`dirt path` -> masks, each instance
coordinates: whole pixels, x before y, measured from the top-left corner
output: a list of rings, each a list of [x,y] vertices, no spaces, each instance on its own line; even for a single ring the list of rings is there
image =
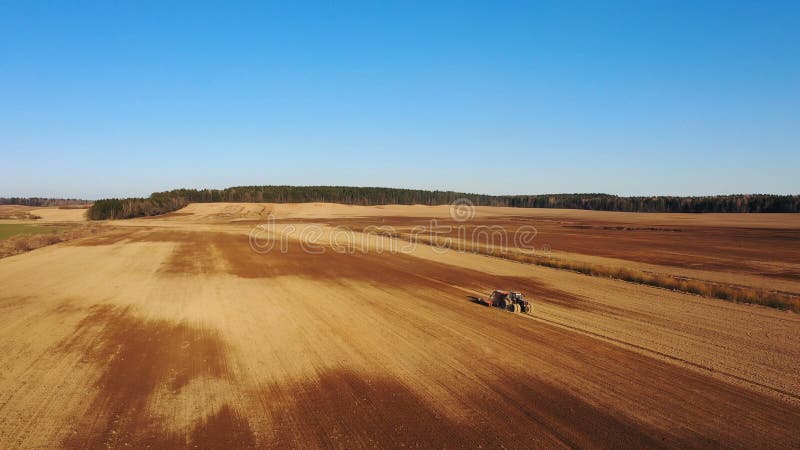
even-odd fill
[[[410,255],[371,252],[307,254],[295,240],[287,243],[287,253],[254,254],[248,244],[246,225],[205,225],[179,217],[129,223],[132,227],[112,234],[49,247],[0,260],[0,448],[63,447],[299,447],[318,446],[344,448],[371,446],[491,447],[799,447],[800,321],[798,315],[716,301],[640,286],[454,252],[441,254],[421,245]],[[536,301],[532,316],[518,316],[470,303],[468,295],[510,285],[529,293]]]

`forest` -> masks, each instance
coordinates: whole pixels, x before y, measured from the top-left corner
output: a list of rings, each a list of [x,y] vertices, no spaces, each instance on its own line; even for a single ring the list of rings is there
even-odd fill
[[[18,205],[36,207],[61,206],[86,205],[90,204],[91,201],[79,199],[46,198],[41,197],[0,197],[0,205]]]
[[[88,213],[89,218],[95,220],[129,218],[162,214],[177,210],[190,203],[229,202],[286,203],[323,202],[364,205],[407,204],[438,205],[451,203],[457,199],[467,198],[477,206],[504,206],[526,208],[556,208],[630,212],[735,213],[759,213],[800,212],[800,195],[741,194],[733,195],[686,197],[674,196],[628,197],[597,193],[579,194],[519,195],[499,196],[454,192],[371,187],[321,186],[241,186],[222,189],[180,189],[155,193],[146,198],[106,199],[95,201]]]

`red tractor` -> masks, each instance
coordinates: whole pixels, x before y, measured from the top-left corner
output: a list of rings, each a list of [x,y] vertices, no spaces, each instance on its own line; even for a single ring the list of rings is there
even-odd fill
[[[519,292],[494,290],[491,295],[487,300],[482,300],[483,303],[489,306],[496,306],[512,312],[522,312],[529,313],[531,310],[531,306],[529,302],[524,299],[523,295]]]

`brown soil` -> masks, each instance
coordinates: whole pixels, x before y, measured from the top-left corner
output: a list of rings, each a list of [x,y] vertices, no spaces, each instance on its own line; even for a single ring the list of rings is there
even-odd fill
[[[800,229],[785,229],[717,227],[698,225],[665,228],[655,226],[645,227],[621,223],[597,222],[586,219],[567,221],[550,218],[501,217],[476,219],[463,224],[446,219],[437,219],[436,224],[437,236],[463,239],[483,245],[512,246],[514,233],[522,226],[534,226],[538,232],[528,248],[540,250],[545,246],[558,253],[573,253],[668,266],[689,267],[703,270],[753,274],[800,281]],[[407,234],[415,225],[427,230],[417,235],[424,237],[430,236],[430,220],[402,217],[389,217],[377,219],[341,219],[324,221],[327,225],[335,226],[344,225],[362,229],[366,227],[392,227]],[[496,230],[504,230],[506,235],[492,234]]]

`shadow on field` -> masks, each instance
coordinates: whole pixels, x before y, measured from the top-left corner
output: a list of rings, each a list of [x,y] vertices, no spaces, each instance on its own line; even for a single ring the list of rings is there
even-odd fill
[[[269,429],[254,431],[246,418],[231,405],[224,403],[182,431],[171,430],[163,421],[170,418],[151,410],[149,401],[166,387],[176,395],[195,378],[204,377],[237,382],[228,365],[226,344],[217,332],[187,324],[137,317],[129,308],[98,306],[80,321],[73,336],[59,346],[58,351],[81,353],[84,362],[98,367],[102,371],[95,384],[98,391],[86,415],[76,421],[73,432],[61,444],[68,448],[130,447],[135,448],[188,448],[317,447],[340,448],[367,447],[440,447],[585,445],[595,441],[630,446],[657,447],[663,438],[660,434],[590,404],[571,393],[541,380],[528,377],[507,377],[514,382],[487,381],[481,392],[470,390],[460,393],[467,414],[459,419],[441,413],[430,400],[393,377],[362,374],[347,370],[327,370],[310,379],[268,385],[251,395],[264,409],[253,413],[268,417]]]
[[[166,448],[189,447],[202,443],[204,447],[235,447],[253,445],[255,440],[246,420],[238,416],[227,404],[197,423],[188,436],[168,431],[148,410],[148,402],[156,390],[166,386],[175,395],[196,377],[226,379],[232,377],[227,364],[226,345],[217,332],[183,323],[139,318],[128,309],[109,306],[97,306],[79,323],[74,334],[59,346],[58,351],[82,353],[84,362],[100,367],[101,373],[95,384],[98,393],[91,406],[88,414],[76,423],[74,432],[62,444],[69,448],[130,447],[137,448]]]
[[[97,306],[78,324],[73,336],[61,343],[57,351],[76,353],[100,371],[95,383],[96,395],[84,415],[75,419],[72,432],[61,444],[68,448],[303,448],[424,447],[429,448],[500,447],[522,448],[587,447],[642,448],[677,447],[728,447],[743,443],[796,447],[797,410],[792,406],[638,354],[613,349],[604,343],[584,339],[593,355],[582,363],[607,371],[608,355],[616,356],[615,365],[630,368],[631,383],[622,396],[642,399],[641,417],[632,416],[620,407],[620,399],[596,399],[560,384],[550,372],[529,368],[523,372],[500,365],[484,375],[434,370],[435,378],[419,376],[426,384],[414,386],[414,378],[319,367],[317,374],[306,379],[271,382],[267,373],[258,388],[243,383],[229,367],[228,346],[218,332],[198,326],[136,316],[129,307]],[[248,400],[245,412],[221,399],[201,412],[214,385],[206,380],[221,380]],[[173,415],[152,405],[151,401],[160,396],[172,397],[179,410],[195,413],[186,426],[170,427]],[[686,399],[687,410],[679,409],[675,399],[650,400],[667,394],[660,389],[665,378],[693,394]],[[579,344],[563,341],[558,358],[569,358]],[[714,405],[716,415],[710,419],[698,405]],[[765,437],[762,423],[769,423],[774,429]],[[654,419],[669,426],[656,428],[650,424]]]
[[[471,302],[476,304],[483,305],[485,305],[484,304],[480,297],[472,296],[467,296],[466,298]]]
[[[332,370],[323,373],[316,379],[289,385],[275,385],[261,392],[262,403],[268,406],[274,420],[270,448],[398,448],[402,447],[445,448],[509,447],[513,448],[606,446],[637,448],[655,448],[667,446],[669,437],[665,433],[647,428],[621,415],[614,415],[544,381],[526,378],[491,383],[482,392],[466,392],[465,416],[457,420],[438,411],[431,402],[395,379],[365,375],[346,370]]]

